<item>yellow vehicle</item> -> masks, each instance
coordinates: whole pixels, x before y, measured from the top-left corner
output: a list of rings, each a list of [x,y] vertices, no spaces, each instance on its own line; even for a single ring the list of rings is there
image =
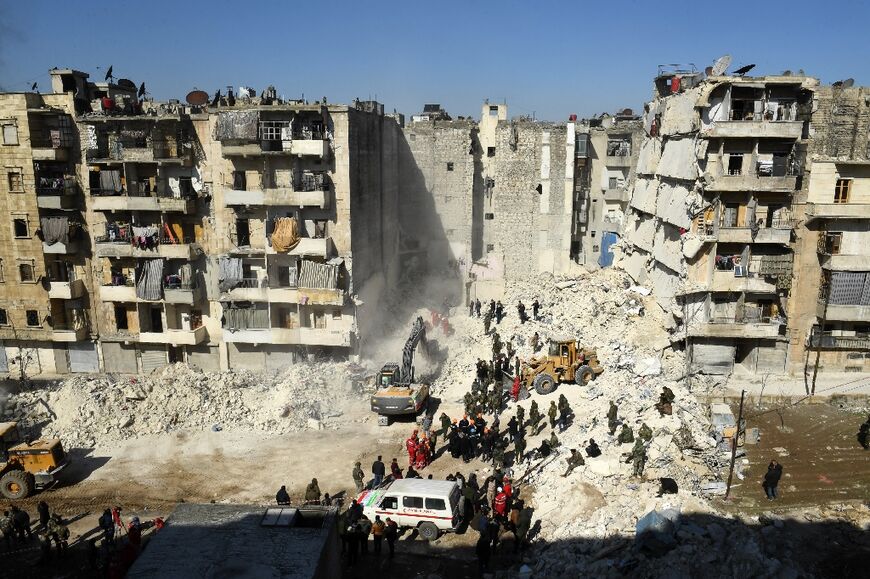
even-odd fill
[[[21,439],[16,422],[0,423],[0,485],[0,494],[7,499],[14,500],[26,498],[37,488],[43,488],[55,482],[59,473],[70,463],[59,439],[47,439],[30,442]]]
[[[379,424],[383,426],[389,426],[390,416],[401,415],[416,415],[428,404],[429,386],[415,381],[415,370],[413,364],[414,353],[418,344],[422,344],[422,349],[425,355],[428,347],[425,328],[422,317],[418,317],[412,326],[412,330],[403,350],[403,358],[402,365],[395,363],[388,363],[383,366],[377,377],[377,391],[371,396],[371,410],[379,415]]]
[[[547,394],[555,390],[557,383],[575,383],[583,386],[603,372],[603,368],[600,364],[595,350],[581,347],[575,339],[550,339],[548,356],[533,358],[529,361],[522,371],[521,380],[526,389],[534,388],[538,394]]]

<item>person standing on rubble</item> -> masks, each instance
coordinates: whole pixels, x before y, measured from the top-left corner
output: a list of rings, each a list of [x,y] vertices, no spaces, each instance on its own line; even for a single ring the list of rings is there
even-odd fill
[[[522,324],[525,324],[526,320],[527,320],[525,312],[525,308],[524,304],[520,301],[517,305],[518,316]]]
[[[514,439],[515,451],[515,464],[519,464],[523,462],[525,458],[525,452],[527,444],[525,438],[522,434],[518,434]]]
[[[516,355],[514,359],[514,375],[518,377],[519,375],[520,377],[521,367],[521,360],[519,356],[520,355]]]
[[[450,417],[443,411],[439,418],[441,426],[441,430],[440,435],[445,437],[449,431],[451,423]]]
[[[413,465],[416,458],[416,449],[418,442],[418,430],[414,429],[411,436],[405,441],[405,446],[408,453],[409,459],[409,465]]]
[[[632,430],[627,424],[623,424],[619,435],[617,439],[619,444],[631,443],[635,441]]]
[[[474,300],[470,300],[469,303],[469,317],[473,317],[474,316],[475,306]]]
[[[633,447],[627,462],[631,462],[633,466],[633,476],[641,478],[643,473],[647,456],[646,455],[646,450],[643,441],[640,439],[636,439]]]
[[[555,429],[556,425],[556,417],[558,413],[558,408],[557,410],[556,402],[551,400],[550,406],[548,410],[548,416],[551,429]]]
[[[540,336],[536,330],[530,339],[530,344],[534,353],[537,353],[539,350],[541,345]]]
[[[402,471],[401,467],[398,464],[396,458],[393,458],[390,467],[392,476],[394,480],[398,480],[403,478]]]
[[[614,434],[617,426],[618,406],[612,401],[610,401],[610,406],[607,415],[609,431],[612,436]]]
[[[491,300],[489,304],[489,311],[491,318],[494,318],[495,314],[496,303],[495,300]]]
[[[358,493],[362,492],[364,485],[364,473],[361,467],[361,462],[357,461],[354,468],[352,472],[352,477],[355,483],[356,487]]]
[[[474,309],[477,317],[480,318],[481,316],[481,303],[479,299],[474,300]]]
[[[651,428],[644,422],[641,426],[638,432],[638,437],[647,442],[651,442],[653,435]]]
[[[777,499],[777,488],[782,475],[783,467],[776,460],[772,460],[769,465],[767,472],[764,477],[763,487],[765,489],[768,500],[773,500]]]
[[[389,558],[393,558],[395,551],[395,544],[398,537],[398,525],[388,516],[385,521],[385,530],[384,535],[388,545],[389,551]]]
[[[536,297],[532,304],[533,317],[536,322],[539,318],[539,314],[540,304],[537,298]]]
[[[495,310],[496,324],[500,324],[504,316],[504,309],[503,305],[500,300],[496,303]]]
[[[492,321],[492,314],[488,311],[487,311],[483,318],[484,327],[485,331],[485,334],[489,334]]]
[[[571,408],[567,400],[562,393],[560,395],[557,407],[559,411],[559,417],[557,421],[561,433],[567,428],[569,419],[571,412]]]
[[[374,555],[380,556],[381,552],[382,540],[383,540],[386,527],[385,523],[381,520],[380,516],[376,514],[375,519],[371,526],[371,530],[373,538]]]
[[[543,418],[540,412],[537,402],[533,400],[530,406],[529,417],[529,421],[532,431],[533,436],[538,434],[538,430],[540,422]]]

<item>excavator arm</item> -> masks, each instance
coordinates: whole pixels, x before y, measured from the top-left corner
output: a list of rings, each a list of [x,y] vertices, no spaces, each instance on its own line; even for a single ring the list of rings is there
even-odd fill
[[[422,342],[424,354],[427,346],[424,321],[422,317],[418,316],[413,325],[409,337],[404,346],[403,352],[400,382],[405,385],[411,384],[414,380],[414,369],[413,364],[414,354],[417,346]]]

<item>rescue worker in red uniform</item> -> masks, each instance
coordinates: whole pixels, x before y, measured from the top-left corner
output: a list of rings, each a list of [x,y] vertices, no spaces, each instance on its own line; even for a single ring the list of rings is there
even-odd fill
[[[406,448],[408,452],[409,458],[409,466],[413,465],[416,459],[417,450],[418,444],[418,431],[419,430],[415,429],[410,437],[406,441]]]

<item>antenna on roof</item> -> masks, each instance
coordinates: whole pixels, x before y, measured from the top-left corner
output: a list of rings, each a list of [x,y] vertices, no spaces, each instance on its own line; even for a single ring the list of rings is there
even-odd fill
[[[724,74],[731,62],[731,56],[726,54],[721,57],[715,61],[712,67],[712,72],[711,76],[720,76]]]

